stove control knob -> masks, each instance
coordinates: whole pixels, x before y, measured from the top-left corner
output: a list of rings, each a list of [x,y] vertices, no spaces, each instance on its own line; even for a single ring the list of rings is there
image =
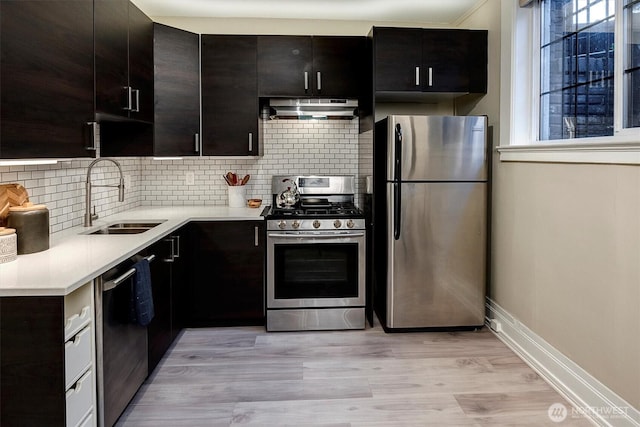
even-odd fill
[[[338,219],[337,218],[334,222],[334,227],[336,228],[340,228],[342,226],[342,222]]]
[[[355,224],[353,220],[349,219],[347,222],[347,227],[351,229],[352,228],[356,225]]]
[[[294,220],[291,225],[292,225],[293,230],[294,229],[298,229],[300,226],[300,222],[296,220]]]
[[[282,221],[282,220],[278,222],[278,227],[281,229],[285,229],[286,227],[286,221]]]
[[[317,229],[317,227],[318,229],[321,225],[320,221],[316,220],[314,220],[313,225],[313,227]]]

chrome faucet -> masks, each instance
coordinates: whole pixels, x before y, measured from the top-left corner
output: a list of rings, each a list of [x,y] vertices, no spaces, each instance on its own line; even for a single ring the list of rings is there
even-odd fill
[[[88,227],[92,226],[92,220],[99,218],[95,213],[91,214],[91,191],[92,187],[111,187],[120,189],[119,190],[118,202],[124,202],[124,179],[122,170],[120,164],[115,160],[108,158],[98,158],[91,162],[88,168],[86,180],[86,208],[84,222],[84,226]],[[118,185],[92,185],[90,179],[93,166],[100,161],[109,161],[115,164],[119,170],[120,178]]]

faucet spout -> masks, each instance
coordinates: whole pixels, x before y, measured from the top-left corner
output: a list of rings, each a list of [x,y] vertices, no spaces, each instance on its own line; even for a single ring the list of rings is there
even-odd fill
[[[88,227],[92,226],[92,221],[97,218],[97,215],[91,213],[91,204],[92,196],[91,198],[92,187],[111,187],[118,188],[118,202],[124,202],[124,178],[121,166],[117,161],[109,158],[98,158],[91,162],[88,167],[85,185],[86,189],[85,207],[84,226]],[[118,169],[120,177],[118,185],[91,185],[91,173],[94,165],[102,161],[108,161],[113,163]]]

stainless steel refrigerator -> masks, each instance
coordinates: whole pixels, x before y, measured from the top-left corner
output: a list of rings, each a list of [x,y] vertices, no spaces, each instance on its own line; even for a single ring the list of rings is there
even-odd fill
[[[406,116],[394,115],[376,123],[374,149],[374,256],[375,260],[374,305],[385,330],[473,328],[483,326],[486,280],[488,172],[487,121],[485,116]]]

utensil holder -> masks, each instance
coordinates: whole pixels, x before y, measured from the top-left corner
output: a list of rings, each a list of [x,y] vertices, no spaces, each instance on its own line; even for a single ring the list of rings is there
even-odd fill
[[[246,186],[228,186],[228,203],[229,207],[234,208],[238,208],[245,207],[247,202],[246,201]]]

